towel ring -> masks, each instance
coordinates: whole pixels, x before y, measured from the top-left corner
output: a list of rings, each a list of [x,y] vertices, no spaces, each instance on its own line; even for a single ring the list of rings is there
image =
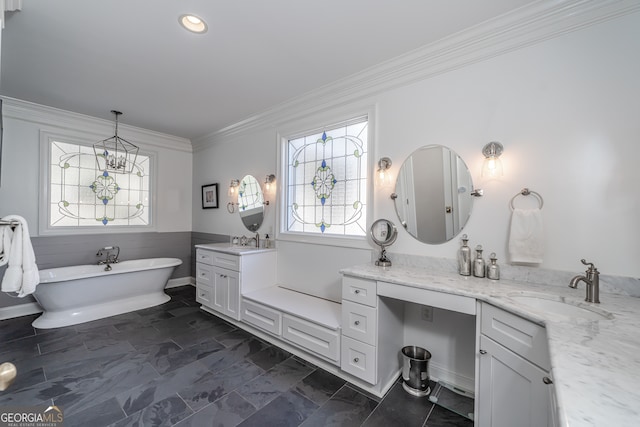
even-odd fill
[[[510,201],[510,207],[513,212],[514,208],[514,201],[519,195],[526,196],[533,195],[538,199],[539,203],[539,207],[541,210],[544,204],[544,201],[541,195],[538,193],[529,189],[530,188],[523,188],[520,192],[513,196],[511,200]]]

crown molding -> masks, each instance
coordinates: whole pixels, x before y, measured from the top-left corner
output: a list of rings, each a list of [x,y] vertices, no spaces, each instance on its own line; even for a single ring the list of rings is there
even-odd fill
[[[326,85],[221,129],[191,140],[195,151],[226,140],[245,132],[300,118],[425,79],[544,41],[615,18],[640,11],[640,0],[542,0],[517,9],[392,59],[330,84]]]
[[[8,97],[2,96],[3,104],[3,109],[2,113],[4,117],[34,123],[40,126],[45,125],[49,127],[79,131],[104,137],[113,133],[115,122],[98,118]],[[190,140],[141,128],[119,123],[118,128],[122,135],[135,141],[137,145],[189,152],[193,151]]]

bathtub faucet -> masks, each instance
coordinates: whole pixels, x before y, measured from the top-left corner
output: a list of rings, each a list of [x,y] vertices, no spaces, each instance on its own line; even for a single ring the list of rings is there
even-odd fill
[[[105,265],[106,263],[105,271],[110,271],[112,268],[110,264],[117,263],[119,262],[118,258],[120,250],[119,246],[108,246],[103,248],[102,248],[97,252],[96,256],[100,257],[101,256],[105,256],[105,259],[98,261],[98,265]],[[115,254],[111,253],[115,250]]]

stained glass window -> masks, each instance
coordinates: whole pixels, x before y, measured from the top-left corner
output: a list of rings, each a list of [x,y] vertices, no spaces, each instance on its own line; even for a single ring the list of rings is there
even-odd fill
[[[366,116],[337,125],[328,127],[320,132],[289,140],[287,146],[288,167],[286,227],[288,231],[320,234],[325,235],[366,236],[367,176],[367,138],[368,122]]]
[[[50,147],[50,157],[49,204],[50,210],[49,227],[88,226],[146,226],[150,224],[150,197],[149,178],[151,158],[147,156],[138,155],[132,174],[118,174],[99,170],[92,147],[52,140]]]

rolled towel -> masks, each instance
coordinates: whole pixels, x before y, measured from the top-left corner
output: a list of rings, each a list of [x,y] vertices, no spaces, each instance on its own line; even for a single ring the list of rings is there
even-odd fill
[[[17,221],[18,223],[13,232],[8,262],[8,267],[4,275],[1,286],[2,292],[17,292],[19,297],[23,297],[34,292],[40,280],[38,270],[26,220],[20,216],[14,215],[10,215],[3,218],[5,220]]]
[[[511,262],[516,263],[534,263],[538,264],[543,262],[544,250],[544,241],[542,215],[540,209],[519,209],[515,208],[512,214],[508,248]]]

